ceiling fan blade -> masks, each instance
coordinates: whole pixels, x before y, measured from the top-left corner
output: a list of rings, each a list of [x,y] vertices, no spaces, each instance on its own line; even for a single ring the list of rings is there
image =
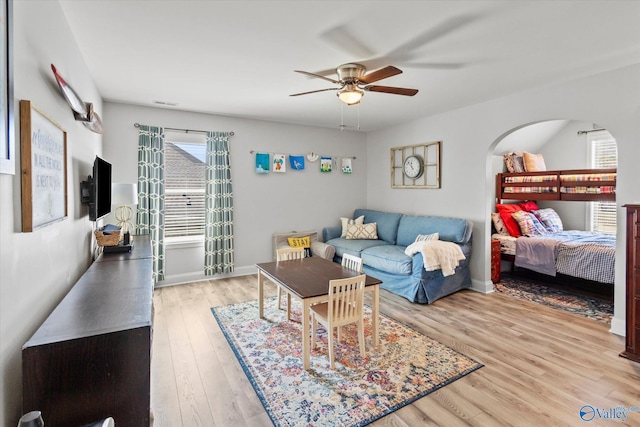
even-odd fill
[[[413,96],[418,93],[418,89],[412,89],[395,87],[372,85],[368,85],[363,88],[364,90],[373,92],[377,92],[393,94],[408,96]]]
[[[324,32],[319,36],[337,48],[349,54],[349,56],[357,58],[364,58],[373,56],[375,52],[353,34],[348,24],[343,24],[332,28]]]
[[[411,68],[434,69],[438,69],[447,70],[451,69],[453,70],[463,68],[469,65],[466,63],[421,63],[418,62],[414,63],[407,63],[403,65],[406,67]]]
[[[477,19],[477,16],[467,14],[446,19],[436,26],[421,33],[399,46],[387,55],[389,57],[402,56],[412,51],[444,36],[468,24]]]
[[[341,88],[326,88],[328,89],[323,89],[305,92],[288,95],[291,96],[298,96],[303,95],[320,92],[336,90],[338,90]]]
[[[335,84],[340,84],[340,82],[336,80],[317,74],[309,72],[298,70],[294,70],[295,72],[307,75],[311,77],[320,78],[331,82]]]
[[[313,73],[312,74],[319,76],[324,76],[335,75],[336,73],[336,68],[332,68],[328,69],[316,71]]]
[[[396,75],[403,73],[401,70],[393,66],[388,66],[383,68],[365,75],[359,79],[360,82],[365,83],[371,83]]]

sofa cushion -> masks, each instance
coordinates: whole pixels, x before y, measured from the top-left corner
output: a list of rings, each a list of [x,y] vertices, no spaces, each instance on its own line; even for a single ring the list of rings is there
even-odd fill
[[[389,245],[389,243],[382,240],[348,240],[344,238],[335,238],[330,240],[326,243],[335,247],[335,256],[341,257],[345,252],[355,256],[360,257],[363,250],[376,246],[380,246]]]
[[[397,233],[400,220],[403,215],[400,213],[393,213],[364,209],[356,209],[354,213],[354,219],[364,214],[364,223],[377,223],[377,232],[379,239],[383,240],[391,244],[396,244]]]
[[[397,244],[405,247],[413,243],[419,234],[426,234],[439,233],[439,239],[457,243],[464,243],[467,235],[467,222],[465,219],[430,216],[417,216],[403,215],[400,221],[397,234]]]
[[[412,257],[408,256],[404,253],[404,247],[393,245],[387,245],[368,248],[362,251],[361,256],[363,263],[369,267],[389,273],[393,274],[410,275],[412,272]]]

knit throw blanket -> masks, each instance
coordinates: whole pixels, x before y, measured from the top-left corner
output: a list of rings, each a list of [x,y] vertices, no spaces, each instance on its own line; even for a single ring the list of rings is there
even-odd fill
[[[425,271],[431,271],[441,269],[443,276],[453,275],[460,261],[466,259],[461,249],[457,244],[450,242],[438,240],[432,240],[430,241],[420,241],[410,244],[405,250],[405,255],[412,256],[420,251],[423,256]]]

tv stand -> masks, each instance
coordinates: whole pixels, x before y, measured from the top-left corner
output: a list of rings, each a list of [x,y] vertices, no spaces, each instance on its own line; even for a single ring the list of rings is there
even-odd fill
[[[117,426],[150,426],[150,369],[153,305],[152,261],[149,236],[137,236],[135,249],[125,252],[101,254],[72,288],[23,348],[22,352],[23,382],[23,413],[40,410],[46,426],[79,426],[112,416]]]

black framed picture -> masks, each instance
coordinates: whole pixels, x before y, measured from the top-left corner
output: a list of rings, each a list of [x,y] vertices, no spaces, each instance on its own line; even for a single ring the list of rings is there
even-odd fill
[[[15,160],[14,106],[13,85],[12,37],[12,18],[13,0],[0,0],[0,67],[2,75],[0,79],[0,96],[2,99],[0,102],[0,139],[0,173],[5,174],[15,174],[16,165]]]

